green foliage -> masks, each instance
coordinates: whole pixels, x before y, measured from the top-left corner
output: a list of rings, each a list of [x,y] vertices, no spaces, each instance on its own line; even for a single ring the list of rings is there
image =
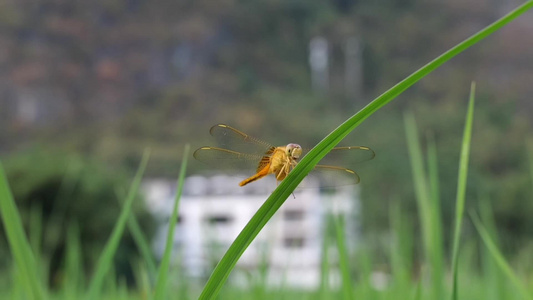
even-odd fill
[[[533,1],[525,4],[452,48],[427,64],[388,90],[342,124],[329,134],[306,155],[281,183],[255,214],[236,239],[216,267],[200,295],[200,299],[212,299],[216,297],[240,257],[260,231],[304,178],[325,155],[361,123],[370,116],[395,98],[411,86],[449,60],[507,24],[533,6]],[[425,209],[421,214],[425,221],[423,226],[429,225],[431,213],[429,207],[424,205]],[[424,235],[428,251],[432,244],[430,240],[433,227],[429,227],[428,232]],[[442,283],[438,282],[434,286],[436,290],[440,291],[437,285]],[[425,196],[426,192],[421,189],[421,197]],[[421,203],[425,203],[422,198]]]
[[[348,251],[348,247],[345,240],[346,233],[345,232],[345,221],[342,216],[338,216],[333,220],[335,221],[336,243],[338,251],[339,259],[339,265],[341,276],[341,282],[343,299],[349,300],[354,298],[354,290],[352,284],[352,279],[350,273],[350,265]]]
[[[108,239],[103,250],[98,259],[93,276],[88,288],[86,299],[91,300],[101,298],[102,288],[105,278],[112,267],[114,258],[117,252],[118,247],[131,213],[134,201],[139,191],[144,172],[150,156],[150,153],[147,149],[144,154],[134,179],[128,192],[124,205],[116,222],[114,225],[111,235]]]
[[[459,168],[457,190],[457,194],[455,218],[455,226],[453,238],[452,261],[452,274],[453,278],[452,299],[455,300],[459,298],[457,292],[458,286],[458,260],[460,239],[462,227],[462,222],[464,213],[466,188],[467,184],[468,168],[472,130],[472,126],[474,113],[475,91],[475,83],[471,84],[470,98],[464,130],[463,141],[461,149],[461,157],[459,163]]]
[[[40,267],[30,246],[30,244],[24,232],[20,215],[10,190],[2,165],[0,163],[0,210],[2,219],[7,236],[11,252],[14,258],[16,266],[16,271],[15,278],[22,283],[25,297],[29,299],[44,299],[46,295],[43,288],[43,285],[39,277],[40,273]]]
[[[440,220],[439,209],[440,203],[438,198],[435,193],[430,193],[430,188],[437,184],[430,184],[438,181],[435,172],[432,172],[432,176],[428,178],[426,174],[422,152],[414,117],[410,114],[406,114],[405,120],[406,134],[406,138],[408,143],[412,169],[413,173],[413,181],[415,185],[416,196],[418,211],[421,227],[425,259],[429,261],[430,268],[429,272],[432,284],[432,298],[439,299],[443,297],[442,278],[443,269],[442,252],[441,253],[443,236],[440,226]],[[435,163],[430,164],[435,166]]]
[[[522,282],[511,268],[505,258],[498,249],[491,238],[489,233],[483,225],[476,214],[474,213],[471,214],[472,220],[482,239],[488,251],[497,264],[501,269],[507,277],[510,282],[512,282],[515,287],[517,292],[521,295],[523,299],[533,299],[533,297],[528,289]]]
[[[6,173],[20,212],[24,226],[29,230],[33,248],[41,253],[49,262],[49,283],[54,286],[67,279],[61,273],[62,258],[67,248],[68,228],[76,224],[79,229],[79,235],[82,241],[82,264],[88,272],[92,271],[95,260],[94,254],[107,241],[107,236],[121,210],[115,191],[126,184],[125,172],[107,169],[101,163],[71,155],[35,150],[20,153],[5,160]],[[120,254],[115,261],[119,273],[132,279],[129,261],[136,248],[131,237],[126,236],[122,241],[118,250]],[[136,201],[134,210],[142,227],[149,232],[153,229],[153,221],[141,201]],[[9,256],[2,256],[4,265]]]
[[[35,62],[48,66],[48,58],[53,57],[65,68],[47,68],[42,79],[44,91],[27,88],[42,97],[60,90],[66,94],[65,116],[35,124],[14,121],[16,108],[11,104],[27,91],[14,85],[6,85],[7,105],[0,101],[0,142],[3,151],[17,151],[15,145],[39,143],[49,148],[83,152],[103,160],[110,165],[134,168],[146,144],[154,150],[148,175],[176,176],[183,140],[200,147],[206,128],[217,123],[225,123],[283,144],[291,142],[312,146],[355,110],[433,56],[489,22],[506,4],[480,6],[476,0],[464,0],[460,5],[445,1],[290,1],[226,1],[219,5],[207,1],[158,3],[115,1],[108,3],[65,2],[34,11],[7,4],[0,20],[7,26],[1,38],[9,45],[6,62],[13,61],[4,69],[25,75]],[[364,210],[374,217],[364,219],[364,230],[385,230],[387,216],[376,203],[390,200],[392,194],[414,199],[410,183],[403,137],[401,112],[407,109],[416,113],[420,128],[433,132],[439,151],[446,161],[440,162],[442,208],[445,218],[444,228],[454,227],[449,217],[453,215],[457,149],[462,119],[456,112],[462,108],[462,90],[474,77],[482,89],[477,110],[477,141],[472,146],[471,186],[466,195],[483,188],[495,199],[506,197],[508,201],[494,203],[496,216],[510,240],[531,235],[533,205],[520,200],[531,195],[524,164],[523,136],[530,131],[528,65],[521,62],[530,60],[531,51],[523,51],[524,25],[518,22],[515,28],[462,55],[403,95],[410,99],[384,109],[352,136],[352,142],[373,146],[379,155],[372,167],[362,166]],[[324,36],[330,44],[330,91],[322,93],[311,90],[308,57],[309,39],[316,36]],[[362,46],[362,89],[357,97],[345,92],[345,42],[350,37],[358,37]],[[50,19],[75,25],[67,28],[85,28],[64,32],[61,26],[39,26],[39,30],[31,30]],[[42,47],[38,56],[26,35],[18,32],[30,32]],[[118,73],[116,78],[101,78],[100,70],[110,66]],[[190,167],[194,173],[197,168],[193,162]],[[85,36],[100,36],[95,41]],[[415,208],[412,200],[406,207]]]
[[[174,232],[178,217],[179,202],[183,189],[187,165],[187,159],[189,155],[189,145],[186,145],[184,153],[184,159],[180,169],[180,175],[178,179],[176,193],[171,216],[169,222],[169,227],[164,254],[159,269],[155,290],[155,300],[165,299],[166,290],[166,286],[168,279],[168,272],[170,265],[171,256],[174,244]]]
[[[94,165],[82,162],[77,158],[65,165],[65,158],[55,158],[46,154],[37,159],[26,160],[26,166],[37,166],[27,176],[22,172],[13,172],[8,176],[12,190],[20,194],[20,211],[15,205],[4,176],[0,176],[0,200],[2,217],[15,261],[12,272],[12,285],[7,297],[14,299],[40,298],[47,293],[39,276],[41,265],[47,265],[49,255],[43,254],[40,261],[32,252],[40,249],[46,253],[48,241],[39,246],[40,235],[46,234],[50,230],[39,230],[39,223],[44,222],[46,226],[72,225],[67,233],[63,232],[67,237],[53,238],[54,241],[66,239],[66,271],[69,277],[64,283],[68,284],[60,294],[69,300],[83,293],[83,286],[82,259],[79,252],[90,252],[95,253],[98,247],[82,245],[88,236],[84,231],[84,225],[88,223],[99,228],[99,232],[108,233],[111,229],[96,222],[95,214],[101,214],[103,218],[110,218],[112,209],[101,211],[91,206],[95,199],[110,199],[105,197],[112,188],[106,188],[102,193],[102,186],[110,180],[102,180],[100,175],[84,175]],[[439,201],[449,197],[439,197],[439,192],[453,193],[446,181],[441,184],[436,181],[440,170],[444,173],[450,172],[450,160],[456,166],[456,159],[446,151],[452,149],[457,153],[457,147],[439,147],[439,157],[444,158],[440,165],[436,163],[437,156],[435,144],[430,143],[428,148],[429,170],[429,181],[424,174],[422,150],[416,139],[417,133],[408,117],[409,137],[408,146],[411,150],[418,203],[422,229],[425,246],[424,255],[412,257],[415,250],[411,242],[412,228],[409,223],[412,216],[404,213],[410,209],[402,205],[390,211],[381,209],[390,215],[391,223],[399,226],[393,230],[397,240],[392,244],[390,259],[394,266],[394,286],[380,291],[372,282],[372,271],[380,268],[375,263],[375,254],[371,251],[360,252],[360,265],[364,279],[354,282],[347,271],[349,267],[348,255],[342,254],[343,281],[345,297],[364,298],[373,295],[385,299],[397,299],[402,297],[409,299],[433,299],[444,296],[440,291],[448,287],[445,280],[443,264],[445,261],[441,235],[443,230],[447,232],[439,222],[443,219],[437,217],[440,213]],[[367,118],[378,110],[383,111],[382,107],[419,80],[426,77],[431,71],[507,23],[533,6],[533,1],[528,1],[517,10],[444,54],[386,92],[344,123],[329,135],[311,151],[281,184],[255,215],[217,266],[202,292],[201,298],[214,298],[222,287],[239,258],[254,238],[282,204],[298,184],[321,158]],[[279,55],[288,60],[292,58],[292,48],[304,47],[306,39],[301,37],[308,37],[313,33],[312,26],[322,27],[316,31],[327,30],[330,21],[328,15],[334,11],[329,5],[313,2],[308,7],[301,1],[276,1],[265,3],[258,1],[251,1],[245,8],[260,8],[258,12],[269,9],[280,14],[255,19],[242,10],[242,16],[249,18],[249,22],[260,20],[257,25],[261,30],[269,27],[262,27],[263,23],[276,22],[280,27],[274,27],[273,32],[264,32],[269,37],[267,41],[276,43],[265,48],[266,58],[261,58],[270,65],[260,73],[254,58],[249,62],[244,61],[251,66],[242,77],[250,79],[259,78],[271,84],[276,82],[276,78],[272,78],[278,69],[286,71],[282,81],[293,87],[303,85],[302,59],[294,59],[295,64],[285,61],[277,64],[268,59],[268,55]],[[475,255],[475,241],[467,241],[463,247],[465,259],[457,259],[457,253],[461,223],[466,187],[466,171],[464,162],[459,172],[459,182],[460,186],[457,190],[457,209],[453,215],[457,223],[454,239],[454,250],[451,269],[454,277],[464,280],[461,285],[454,284],[451,288],[461,289],[457,294],[462,299],[486,299],[488,283],[494,282],[495,278],[505,278],[506,283],[499,285],[489,285],[494,295],[505,295],[505,299],[531,298],[531,289],[524,285],[520,274],[515,273],[498,248],[494,240],[496,233],[494,227],[487,230],[474,214],[473,220],[485,246],[483,250],[485,255],[484,270],[492,270],[483,275],[475,272],[472,262]],[[134,191],[138,188],[139,182],[146,161],[145,159],[132,185],[127,201],[120,211],[120,217],[116,222],[109,222],[116,225],[111,238],[106,245],[89,288],[89,298],[125,299],[130,298],[150,299],[152,296],[149,275],[145,268],[139,267],[137,277],[143,286],[138,293],[132,296],[128,295],[124,282],[115,280],[116,269],[111,263],[111,258],[122,255],[116,252],[119,240],[122,235],[132,208]],[[389,17],[386,21],[402,26],[412,23],[418,24],[419,30],[427,33],[418,41],[423,45],[430,45],[426,39],[428,35],[439,40],[440,36],[431,31],[431,26],[420,26],[424,20],[413,20],[407,8],[412,7],[412,2],[406,1],[407,5],[396,7],[392,5],[381,6],[381,2],[372,3],[346,4],[349,9],[341,12],[347,15],[357,10],[359,15],[365,17],[361,22],[373,23],[377,11]],[[483,152],[487,163],[477,167],[479,173],[487,167],[495,172],[507,171],[504,163],[499,163],[498,160],[513,163],[520,162],[522,156],[513,156],[517,152],[507,153],[500,153],[517,146],[517,137],[510,134],[510,147],[504,148],[493,144],[490,151]],[[169,100],[169,109],[162,114],[169,119],[177,119],[172,125],[166,128],[167,132],[179,131],[176,136],[194,135],[194,127],[201,123],[196,116],[191,115],[195,120],[188,123],[187,113],[181,113]],[[104,137],[95,146],[96,152],[101,151],[100,155],[117,154],[114,149],[139,144],[131,140],[123,145],[113,139],[113,135],[119,135],[125,124],[119,124],[108,133],[103,133]],[[444,113],[440,117],[454,117],[441,124],[451,124],[449,128],[440,132],[435,131],[435,142],[448,143],[445,137],[462,125],[457,120],[462,119],[454,111],[457,107],[452,104],[448,107],[443,102],[431,108],[440,112],[440,108],[448,108],[449,115]],[[509,188],[489,191],[491,195],[504,195],[508,191],[512,191],[510,204],[515,205],[526,195],[521,180],[522,176],[510,176],[506,174],[505,184],[513,185]],[[188,103],[196,105],[199,110],[207,109],[218,113],[220,107],[229,107],[227,111],[219,113],[226,117],[235,116],[235,111],[255,113],[253,108],[241,105],[228,105],[229,102],[212,105],[192,100]],[[261,97],[261,92],[276,90],[249,83],[241,85],[235,83],[234,76],[219,81],[219,86],[225,86],[229,83],[234,83],[226,96],[235,94],[234,88],[243,88],[252,96]],[[262,288],[259,296],[265,298],[294,297],[311,299],[316,294],[286,289],[272,292]],[[493,122],[496,131],[504,129],[511,124],[512,114],[482,114],[488,119],[487,124]],[[220,299],[257,298],[257,294],[241,289],[229,286]],[[273,96],[274,103],[265,102],[265,106],[275,111],[276,102],[285,101],[287,106],[298,108],[299,104],[284,100],[284,95],[301,95],[301,99],[305,98],[306,92],[298,93],[281,90],[280,94]],[[472,181],[476,188],[488,185],[497,187],[503,178],[486,178],[480,173]],[[401,50],[401,41],[412,43],[418,35],[406,35],[395,34],[391,36],[377,38],[398,43]],[[105,7],[105,12],[115,16],[126,9],[125,3],[113,1]],[[371,50],[382,65],[390,46],[379,47],[379,40]],[[395,80],[395,76],[405,70],[405,66],[396,62],[393,66],[394,73],[376,84],[378,88],[389,81]],[[46,222],[46,199],[55,199],[50,194],[63,201],[58,206],[56,201],[51,200],[52,222]],[[329,287],[323,289],[321,295],[323,299],[338,299],[340,294]],[[376,168],[374,176],[387,185],[389,181],[383,169],[394,167]],[[170,276],[160,276],[162,287],[177,283],[176,277]],[[432,280],[429,284],[424,280],[425,265],[431,265]],[[19,213],[23,215],[22,220],[27,219],[26,225],[30,230],[28,239],[24,233],[23,223],[19,217]],[[445,22],[445,18],[428,14],[425,19],[432,18],[434,22]],[[284,118],[280,120],[288,123],[294,126],[303,124],[297,120]],[[169,156],[175,150],[170,147],[159,153],[160,157]],[[366,196],[371,192],[375,193],[375,199],[382,200],[379,188],[365,192]],[[197,90],[192,92],[189,100],[211,95],[207,93],[198,95]],[[252,53],[260,57],[264,45],[259,45],[257,51],[244,51],[241,53]],[[401,190],[396,198],[403,199],[413,191]],[[525,220],[530,216],[530,210],[519,210],[523,215],[518,219]],[[135,150],[123,159],[130,164],[135,156]],[[85,198],[76,194],[78,189],[92,196]],[[400,143],[383,143],[384,147],[399,147]],[[131,129],[143,131],[144,127],[131,127],[127,123],[126,132]],[[70,220],[70,208],[80,220]],[[256,123],[257,128],[262,128],[263,124],[272,124],[264,120]],[[338,249],[341,253],[348,250],[339,241]],[[290,15],[294,21],[286,23],[283,14]],[[431,123],[432,115],[425,115],[428,120],[424,120],[421,124]],[[212,7],[206,2],[199,2],[199,6],[207,8]],[[48,168],[56,171],[54,176],[45,173]],[[162,274],[166,275],[167,263],[161,266]],[[490,218],[490,213],[483,211],[484,221]],[[151,127],[147,132],[158,129],[154,124],[147,122]],[[245,118],[239,118],[238,122],[255,122]],[[497,197],[500,206],[507,201],[500,201],[505,197]],[[336,116],[324,122],[328,124],[336,124],[332,121]],[[385,202],[375,201],[380,207],[385,207]],[[424,110],[424,105],[416,105],[417,110]],[[156,120],[160,112],[150,114]],[[516,212],[516,207],[510,206],[509,212]],[[425,87],[433,93],[439,89]],[[131,117],[130,122],[137,123],[137,118]],[[385,192],[393,193],[397,191],[392,188]],[[180,124],[192,124],[191,126],[174,126]],[[261,111],[256,108],[255,114],[261,115]],[[523,277],[527,279],[532,274],[526,273]],[[465,126],[465,132],[470,131],[471,127]],[[117,201],[106,201],[106,206]],[[275,133],[279,132],[274,126],[271,130]],[[57,178],[49,183],[48,177]],[[48,195],[44,200],[40,199],[41,195]],[[346,285],[351,282],[355,283],[354,287]],[[283,123],[279,128],[285,128],[287,123]],[[401,170],[396,175],[406,175]],[[174,5],[180,7],[180,4],[169,4],[170,8]],[[175,118],[174,113],[184,118]],[[389,195],[388,200],[397,200]],[[134,114],[144,112],[132,110]],[[26,204],[30,209],[23,211]],[[401,58],[402,51],[396,51]],[[230,57],[228,65],[233,66]],[[413,277],[413,272],[421,275]],[[70,202],[76,199],[75,206]],[[394,18],[396,10],[399,17]],[[420,47],[425,50],[432,47]],[[402,122],[396,120],[396,126]],[[11,22],[15,27],[18,22]],[[203,86],[196,86],[199,91]],[[476,120],[483,119],[478,117],[476,112]],[[63,169],[56,167],[63,164]],[[80,198],[87,201],[78,202]],[[482,142],[476,144],[486,146]],[[398,115],[390,114],[399,119]],[[514,135],[522,136],[513,131]],[[399,162],[395,167],[402,166]],[[97,207],[103,207],[100,202]],[[475,151],[474,144],[471,152]],[[338,240],[342,241],[342,234]],[[502,273],[506,277],[499,277]],[[336,2],[339,7],[341,2]],[[475,175],[476,169],[472,168]],[[371,218],[375,215],[369,214]],[[379,30],[379,26],[374,26]],[[105,294],[100,293],[105,290]]]
[[[13,270],[13,283],[5,294],[11,299],[42,299],[49,293],[53,299],[71,299],[85,296],[101,299],[152,299],[152,289],[149,277],[150,272],[143,268],[136,269],[139,284],[135,290],[128,290],[124,282],[116,279],[115,271],[110,259],[114,255],[118,241],[124,230],[147,160],[147,155],[143,160],[131,187],[113,232],[103,252],[88,293],[84,293],[84,275],[81,267],[82,251],[78,227],[75,224],[68,229],[67,246],[65,261],[66,280],[60,285],[60,291],[51,291],[39,286],[42,282],[37,276],[38,272],[28,273],[39,268],[33,258],[32,248],[23,230],[22,222],[17,221],[18,211],[10,194],[7,182],[0,171],[0,206],[3,220],[10,235],[9,240],[15,254],[26,257],[17,261]],[[353,264],[349,249],[345,243],[343,220],[335,221],[336,248],[339,254],[338,262],[342,287],[334,287],[324,282],[319,294],[321,299],[434,299],[435,283],[427,283],[413,273],[419,272],[432,258],[416,259],[417,264],[413,264],[412,226],[399,203],[389,211],[391,221],[390,225],[394,238],[390,246],[388,262],[392,267],[392,279],[384,286],[374,281],[375,270],[383,271],[383,267],[376,259],[376,254],[364,247],[360,247],[357,257],[357,264]],[[531,299],[532,292],[524,284],[519,274],[513,270],[499,250],[495,242],[495,230],[488,202],[482,202],[481,211],[485,225],[482,224],[476,214],[472,214],[473,221],[480,234],[482,241],[486,246],[482,250],[485,255],[483,273],[477,273],[473,262],[476,254],[476,241],[472,240],[465,243],[461,259],[452,264],[453,270],[458,271],[454,264],[460,265],[462,284],[449,287],[459,289],[458,299],[488,299],[496,295],[505,295],[504,299]],[[233,286],[227,286],[219,299],[316,299],[316,292],[294,290],[285,286],[279,289],[272,289],[265,279],[255,283],[252,289]],[[165,290],[173,284],[173,291],[181,278],[170,274],[158,278],[164,282]],[[172,294],[169,298],[189,299],[194,297],[182,292],[187,288],[180,284],[179,296]],[[471,126],[473,101],[472,98],[465,128],[465,138]],[[185,166],[183,164],[178,187],[178,198],[183,182]],[[325,229],[323,240],[325,250],[331,242]],[[330,273],[334,270],[328,270],[328,259],[325,255],[322,270]],[[460,181],[466,179],[466,169],[462,168],[459,174]],[[464,196],[464,184],[460,184],[458,199]],[[440,260],[444,261],[444,251],[432,248],[435,253],[440,253]],[[421,182],[432,188],[436,179]],[[461,209],[458,209],[455,216],[458,221],[462,215]],[[449,286],[442,277],[438,285]],[[352,278],[356,265],[359,278]],[[494,278],[504,278],[504,282],[494,283]],[[166,274],[169,261],[161,268]],[[168,239],[166,248],[169,249],[173,239]],[[429,155],[430,159],[436,159],[436,155]],[[461,160],[461,165],[466,165],[465,160]],[[416,176],[415,180],[425,179]],[[95,280],[101,282],[94,285]],[[468,144],[468,139],[463,143]]]

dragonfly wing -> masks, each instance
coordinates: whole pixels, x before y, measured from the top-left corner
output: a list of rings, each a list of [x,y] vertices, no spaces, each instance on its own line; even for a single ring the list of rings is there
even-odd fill
[[[358,174],[354,171],[350,169],[345,168],[336,166],[324,165],[316,165],[312,172],[311,171],[310,176],[316,177],[319,181],[319,185],[322,187],[332,187],[352,185],[358,184],[360,182],[360,178]]]
[[[265,154],[261,159],[257,167],[256,172],[257,173],[264,169],[267,165],[269,165],[271,161],[271,157],[275,150],[275,147],[271,147]]]
[[[375,153],[371,148],[364,146],[345,146],[333,148],[322,160],[320,165],[316,165],[310,176],[315,177],[320,183],[309,183],[311,187],[319,185],[321,187],[335,187],[353,185],[357,184],[361,181],[359,175],[351,169],[334,165],[347,165],[349,166],[373,159],[375,157]]]
[[[205,146],[198,149],[193,153],[194,158],[200,161],[209,165],[214,166],[218,168],[239,169],[251,169],[256,168],[259,162],[263,159],[263,155],[249,154],[235,151],[216,147]]]
[[[215,138],[218,144],[221,148],[225,148],[234,150],[238,152],[258,154],[261,155],[268,151],[273,145],[251,136],[244,133],[230,126],[223,124],[218,124],[213,126],[210,130],[210,134]],[[261,161],[259,159],[257,162]]]
[[[364,146],[345,146],[341,147],[336,147],[331,150],[321,161],[322,164],[329,165],[352,165],[371,160],[375,157],[375,152],[371,148]],[[304,154],[308,153],[310,149],[304,149]]]
[[[375,157],[375,152],[371,148],[364,146],[346,146],[342,147],[334,147],[326,157],[330,155],[330,154],[334,156],[337,155],[347,155],[350,159],[350,163],[358,163],[366,161],[371,160]]]

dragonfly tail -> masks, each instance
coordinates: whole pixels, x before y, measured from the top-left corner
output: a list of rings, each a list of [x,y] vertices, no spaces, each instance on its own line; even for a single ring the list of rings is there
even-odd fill
[[[269,170],[269,166],[267,166],[265,167],[254,175],[246,179],[239,183],[240,186],[243,186],[249,183],[257,180],[269,174],[268,172]]]

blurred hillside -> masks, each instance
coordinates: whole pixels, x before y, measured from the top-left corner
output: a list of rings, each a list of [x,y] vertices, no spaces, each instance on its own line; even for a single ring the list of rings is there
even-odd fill
[[[184,143],[200,146],[211,143],[208,130],[214,123],[226,123],[274,143],[296,142],[311,146],[379,94],[436,56],[518,5],[520,1],[459,0],[447,1],[386,0],[284,1],[154,1],[132,0],[90,1],[43,0],[2,1],[0,21],[0,149],[2,156],[36,146],[52,150],[71,151],[98,158],[111,166],[136,166],[143,148],[152,147],[155,153],[149,174],[175,176]],[[374,217],[364,220],[367,227],[380,226],[386,221],[385,203],[405,198],[406,206],[414,207],[402,118],[404,110],[413,110],[424,136],[429,133],[435,138],[441,159],[442,193],[446,214],[454,198],[459,147],[470,81],[476,80],[479,94],[473,134],[473,171],[470,192],[473,197],[482,194],[494,199],[497,215],[510,231],[533,233],[533,223],[527,215],[533,212],[533,205],[523,202],[533,196],[527,171],[524,140],[531,130],[533,84],[533,13],[528,14],[437,71],[407,92],[397,101],[363,124],[345,143],[370,145],[379,156],[360,168],[366,212]],[[316,37],[324,37],[328,47],[328,85],[317,88],[313,85],[309,62],[309,44]],[[347,59],[347,44],[354,40],[361,50],[353,62]],[[514,221],[517,214],[524,214],[517,225]]]

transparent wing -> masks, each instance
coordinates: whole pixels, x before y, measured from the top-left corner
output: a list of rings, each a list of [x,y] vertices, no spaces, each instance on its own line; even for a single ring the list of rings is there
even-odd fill
[[[206,146],[198,149],[193,153],[194,158],[201,162],[218,168],[235,169],[247,169],[251,170],[256,168],[261,160],[263,156],[262,155],[243,153],[231,150],[215,147]]]
[[[210,130],[210,134],[215,138],[217,142],[219,147],[236,151],[236,152],[253,154],[258,155],[262,155],[266,153],[266,152],[274,146],[270,144],[254,137],[248,135],[230,126],[223,124],[218,124],[213,126]]]
[[[342,165],[351,166],[367,161],[372,160],[375,156],[375,152],[371,148],[364,146],[343,146],[341,147],[335,147],[321,160],[320,164],[331,165]],[[308,149],[304,149],[304,154],[308,153]]]
[[[371,160],[375,157],[375,153],[371,148],[364,146],[345,146],[332,149],[330,153],[324,157],[320,164],[315,166],[314,170],[308,175],[314,178],[315,182],[308,184],[312,187],[320,186],[321,187],[337,187],[341,186],[354,185],[360,183],[360,178],[356,171],[349,168],[338,166],[339,165],[354,166],[359,163]]]
[[[210,133],[216,140],[220,147],[202,147],[196,150],[193,155],[197,160],[217,168],[221,168],[231,170],[243,169],[250,170],[254,170],[273,153],[274,146],[257,138],[248,135],[230,126],[223,124],[218,124],[210,128]],[[362,146],[346,146],[333,148],[321,162],[323,164],[318,166],[309,174],[319,179],[319,185],[324,187],[333,186],[353,185],[359,183],[360,179],[356,172],[348,168],[340,167],[340,165],[352,166],[355,164],[373,159],[375,155],[374,151],[368,147]],[[304,154],[308,152],[304,150]]]
[[[310,185],[312,186],[327,187],[334,187],[352,185],[358,184],[360,182],[360,178],[358,174],[354,171],[350,169],[342,167],[326,165],[316,165],[313,171],[309,175],[313,177],[319,181]]]

